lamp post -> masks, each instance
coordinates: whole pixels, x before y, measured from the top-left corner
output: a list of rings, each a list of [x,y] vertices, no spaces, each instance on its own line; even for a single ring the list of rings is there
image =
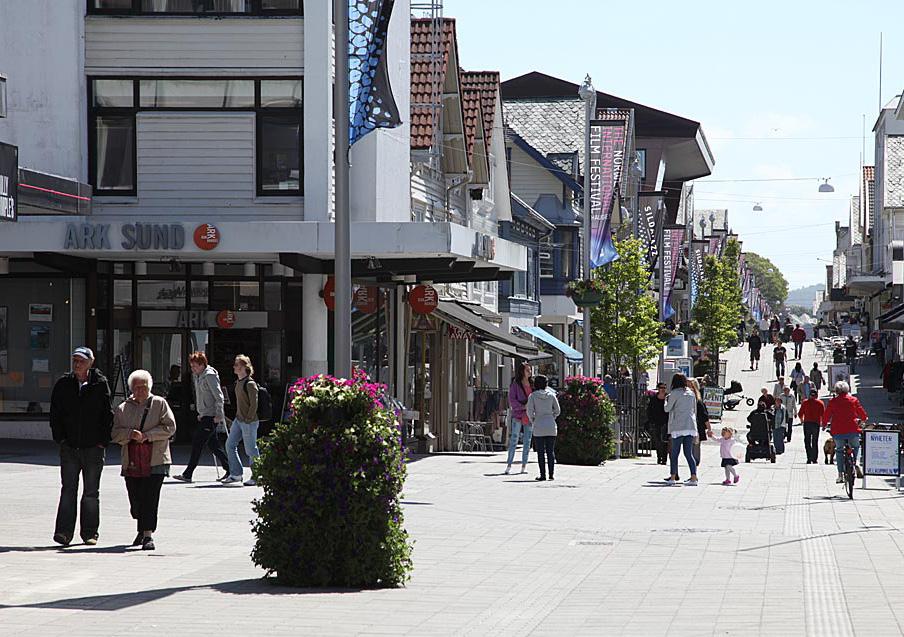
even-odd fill
[[[349,72],[348,41],[349,5],[348,0],[333,0],[333,11],[336,28],[334,51],[335,61],[334,101],[335,107],[335,222],[334,270],[335,284],[334,334],[334,374],[341,378],[351,378],[351,278],[349,184]]]
[[[596,92],[588,73],[578,92],[579,97],[584,101],[585,113],[583,178],[583,261],[584,279],[590,281],[592,277],[590,256],[591,246],[590,190],[590,172],[589,167],[590,145],[590,123],[593,117],[596,106]],[[592,376],[594,372],[592,368],[591,335],[591,307],[583,307],[583,339],[582,343],[583,363],[583,370],[585,375]]]

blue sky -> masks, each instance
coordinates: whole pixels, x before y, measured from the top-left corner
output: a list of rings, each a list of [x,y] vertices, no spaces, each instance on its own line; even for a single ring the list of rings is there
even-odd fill
[[[850,194],[857,194],[864,113],[866,117],[866,163],[873,164],[871,131],[879,109],[878,72],[879,32],[884,31],[883,103],[904,90],[904,3],[872,0],[856,2],[794,0],[758,2],[754,5],[715,1],[619,3],[608,0],[444,0],[444,15],[456,18],[462,67],[474,70],[499,70],[504,80],[535,70],[579,83],[588,72],[599,90],[702,122],[716,158],[713,176],[695,183],[697,208],[728,208],[730,225],[740,234],[744,247],[774,260],[794,288],[825,280],[825,264],[816,258],[829,259],[834,245],[834,220],[847,221]],[[836,193],[818,194],[818,181],[720,182],[716,180],[830,177]],[[752,212],[754,202],[761,202],[764,212]]]

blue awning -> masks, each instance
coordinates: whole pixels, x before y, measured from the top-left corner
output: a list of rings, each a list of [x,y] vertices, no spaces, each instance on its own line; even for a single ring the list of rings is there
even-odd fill
[[[583,361],[583,354],[557,338],[540,327],[532,326],[528,327],[516,327],[517,330],[529,334],[539,340],[556,349],[566,356],[569,362],[575,363],[579,363]]]

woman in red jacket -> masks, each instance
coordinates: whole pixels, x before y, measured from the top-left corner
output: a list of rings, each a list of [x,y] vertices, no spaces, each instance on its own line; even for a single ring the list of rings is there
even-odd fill
[[[850,388],[847,382],[839,381],[834,386],[835,397],[830,400],[822,417],[823,428],[830,424],[832,437],[836,444],[836,458],[835,462],[838,473],[837,483],[843,483],[843,465],[844,443],[847,442],[853,449],[855,467],[858,477],[862,477],[862,472],[857,464],[857,460],[860,443],[861,423],[867,420],[867,414],[858,399],[850,395]]]

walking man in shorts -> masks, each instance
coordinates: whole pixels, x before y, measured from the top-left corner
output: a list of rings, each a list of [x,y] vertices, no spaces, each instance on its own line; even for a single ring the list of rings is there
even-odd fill
[[[758,369],[758,366],[760,358],[760,354],[762,347],[762,340],[759,334],[755,330],[747,340],[749,349],[750,359],[750,369],[753,370]]]

